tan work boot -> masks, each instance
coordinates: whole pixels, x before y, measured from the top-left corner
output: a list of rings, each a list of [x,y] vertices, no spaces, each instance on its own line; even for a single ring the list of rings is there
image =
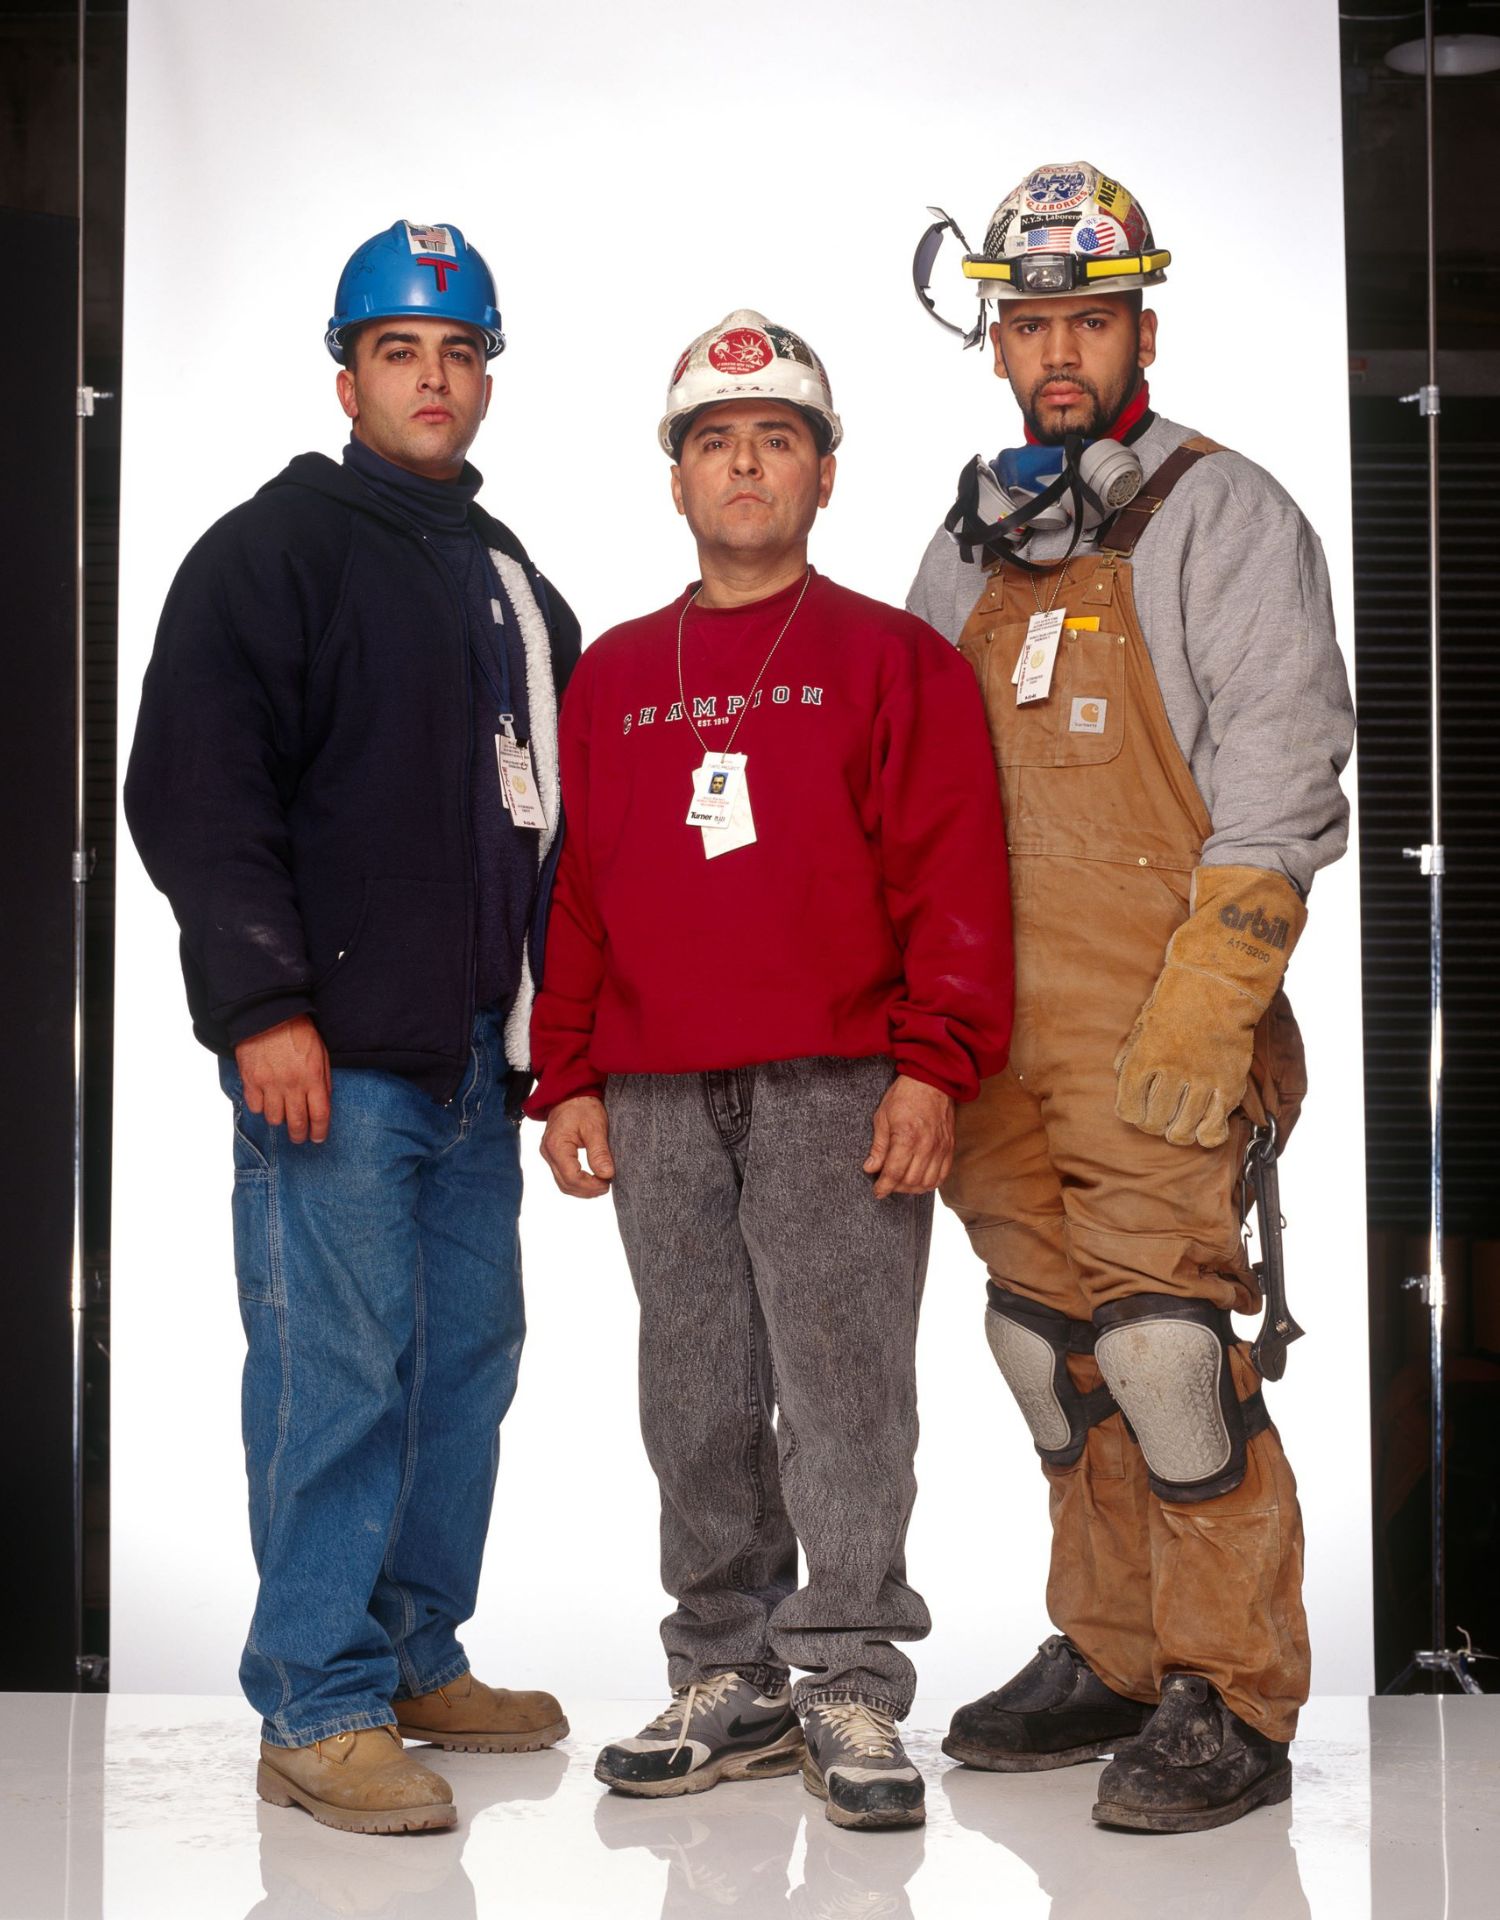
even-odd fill
[[[258,1796],[274,1806],[300,1805],[318,1822],[347,1831],[386,1834],[451,1828],[457,1819],[448,1782],[405,1752],[396,1727],[386,1727],[341,1733],[304,1747],[286,1748],[262,1742],[257,1781]]]
[[[394,1702],[397,1727],[405,1738],[429,1742],[447,1750],[471,1752],[528,1752],[552,1746],[570,1731],[559,1702],[546,1691],[517,1692],[489,1687],[467,1672],[443,1688]]]

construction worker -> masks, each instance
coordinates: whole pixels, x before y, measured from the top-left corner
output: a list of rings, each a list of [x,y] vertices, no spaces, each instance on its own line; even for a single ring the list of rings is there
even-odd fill
[[[540,1082],[527,1110],[547,1123],[542,1150],[562,1191],[584,1199],[610,1191],[641,1306],[640,1405],[643,1436],[662,1491],[662,1582],[677,1604],[662,1626],[672,1700],[642,1730],[604,1747],[595,1774],[620,1795],[661,1798],[798,1769],[834,1824],[859,1829],[920,1824],[925,1789],[896,1729],[911,1704],[915,1670],[899,1644],[925,1635],[929,1613],[905,1575],[904,1541],[915,1492],[915,1342],[933,1198],[950,1160],[953,1113],[1004,1060],[1009,1023],[1008,914],[997,784],[973,677],[940,638],[909,615],[837,585],[808,567],[808,534],[832,491],[841,426],[821,361],[799,335],[743,308],[695,340],[676,361],[657,438],[672,463],[672,497],[695,538],[700,576],[669,605],[609,631],[586,650],[562,714],[562,779],[569,826],[533,1031]]]
[[[1134,195],[1088,162],[1040,166],[999,204],[982,248],[962,262],[981,304],[968,341],[987,337],[1025,420],[1026,445],[965,468],[954,504],[924,555],[907,604],[956,643],[979,677],[1001,777],[1016,917],[1017,1017],[1010,1065],[960,1111],[954,1167],[943,1189],[989,1271],[987,1334],[1001,1372],[1022,1407],[1048,1480],[1054,1546],[1046,1602],[1057,1632],[1015,1678],[956,1713],[944,1750],[971,1767],[1042,1770],[1114,1752],[1092,1813],[1104,1825],[1173,1832],[1219,1825],[1291,1793],[1287,1748],[1309,1686],[1300,1523],[1293,1477],[1229,1310],[1253,1311],[1261,1295],[1241,1238],[1240,1182],[1255,1127],[1283,1142],[1305,1085],[1300,1038],[1281,987],[1315,872],[1345,851],[1348,811],[1337,778],[1351,751],[1353,719],[1320,543],[1294,503],[1265,470],[1153,412],[1145,374],[1156,358],[1157,319],[1142,299],[1170,262]],[[913,271],[923,302],[944,232],[955,224],[943,214],[924,236]]]
[[[474,1677],[456,1631],[474,1608],[495,1481],[499,1426],[514,1393],[524,1328],[518,1231],[520,1102],[529,1085],[528,1022],[559,838],[555,715],[580,643],[576,618],[510,532],[475,503],[482,477],[465,459],[490,401],[489,363],[505,346],[490,269],[457,227],[398,221],[357,248],[342,272],[326,339],[350,432],[341,463],[306,453],[205,533],[181,566],[161,618],[126,783],[126,812],[145,865],[177,916],[190,1009],[234,1111],[234,1254],[248,1350],[241,1401],[259,1594],[240,1674],[263,1719],[259,1795],[350,1831],[386,1833],[452,1826],[456,1817],[447,1781],[403,1751],[402,1736],[456,1750],[511,1751],[552,1745],[568,1725],[551,1694],[490,1688]]]

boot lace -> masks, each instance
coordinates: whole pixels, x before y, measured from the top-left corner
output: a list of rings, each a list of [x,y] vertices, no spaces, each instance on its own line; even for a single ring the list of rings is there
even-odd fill
[[[899,1741],[892,1716],[858,1702],[823,1704],[819,1710],[830,1728],[848,1750],[879,1759],[892,1759]]]
[[[686,1743],[691,1722],[696,1714],[710,1712],[719,1706],[737,1683],[737,1676],[731,1672],[721,1674],[702,1682],[696,1682],[675,1694],[665,1709],[648,1724],[647,1732],[669,1732],[677,1722],[677,1738],[668,1760],[674,1759]]]

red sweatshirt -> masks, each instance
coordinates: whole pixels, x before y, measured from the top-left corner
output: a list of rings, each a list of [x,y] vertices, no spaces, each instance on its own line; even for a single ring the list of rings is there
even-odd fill
[[[707,1071],[803,1057],[893,1055],[900,1072],[966,1100],[1007,1060],[1013,998],[1008,881],[998,781],[973,669],[922,620],[814,576],[752,700],[746,699],[802,584],[739,609],[688,609],[682,641],[683,713],[677,670],[677,621],[692,588],[666,608],[611,630],[586,650],[565,698],[560,727],[561,780],[567,824],[531,1038],[539,1083],[526,1109],[536,1119],[570,1096],[599,1092],[610,1073]],[[704,752],[688,716],[714,751],[743,752],[756,841],[709,860],[702,829],[685,823]]]

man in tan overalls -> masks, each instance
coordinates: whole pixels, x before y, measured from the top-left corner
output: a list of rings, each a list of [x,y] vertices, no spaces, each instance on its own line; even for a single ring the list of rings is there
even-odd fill
[[[1348,811],[1337,780],[1352,747],[1353,714],[1318,540],[1292,501],[1262,468],[1152,413],[1144,373],[1155,359],[1156,317],[1141,301],[1169,263],[1132,195],[1087,162],[1038,167],[996,210],[982,253],[965,253],[964,272],[998,313],[988,337],[1025,417],[1028,445],[964,471],[957,501],[926,553],[907,605],[956,641],[980,678],[1002,780],[1014,897],[1018,995],[1011,1063],[961,1115],[954,1170],[943,1190],[989,1270],[987,1329],[993,1353],[1029,1424],[1048,1482],[1054,1542],[1046,1603],[1058,1631],[1015,1678],[957,1713],[944,1749],[967,1764],[999,1771],[1037,1771],[1112,1753],[1093,1812],[1100,1824],[1176,1832],[1220,1825],[1291,1793],[1287,1747],[1309,1687],[1301,1525],[1293,1477],[1229,1310],[1255,1312],[1261,1292],[1241,1239],[1242,1177],[1252,1130],[1273,1121],[1283,1143],[1305,1087],[1300,1037],[1281,986],[1314,872],[1344,852]],[[917,290],[925,292],[946,216],[918,249]]]

